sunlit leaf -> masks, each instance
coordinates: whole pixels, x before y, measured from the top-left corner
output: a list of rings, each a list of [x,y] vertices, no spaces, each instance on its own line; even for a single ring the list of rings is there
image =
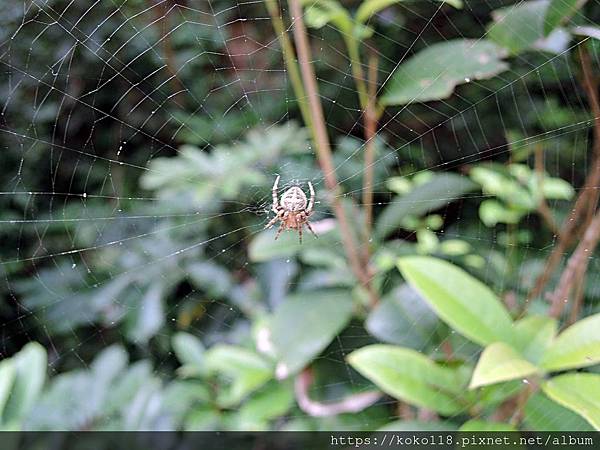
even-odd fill
[[[587,420],[596,430],[600,430],[600,375],[584,372],[561,375],[546,381],[542,384],[542,389],[545,394],[553,400],[578,414]]]
[[[477,40],[457,39],[431,45],[410,58],[399,66],[392,76],[381,99],[383,105],[400,105],[444,99],[450,97],[456,86],[474,80],[488,79],[506,70],[509,66],[501,60],[505,55],[504,50],[492,42],[485,40]]]
[[[543,357],[540,364],[544,368],[548,370],[562,370],[581,367],[591,366],[600,362],[600,314],[596,314],[585,318],[575,323],[561,333],[550,345]]]
[[[355,19],[357,22],[364,23],[380,11],[392,5],[406,2],[410,4],[411,0],[364,0],[360,5],[355,14]],[[455,8],[460,9],[464,6],[462,0],[438,0],[449,4]]]
[[[422,256],[401,257],[398,261],[398,266],[403,276],[411,286],[417,290],[436,312],[439,317],[464,336],[481,345],[488,345],[494,342],[512,342],[513,326],[512,321],[507,311],[498,298],[488,287],[458,267],[439,259]]]
[[[538,368],[523,358],[519,353],[509,346],[501,342],[497,342],[490,345],[485,348],[481,355],[473,373],[469,387],[472,389],[483,386],[500,382],[523,378],[529,376],[538,372]]]
[[[38,397],[41,391],[46,378],[46,371],[47,359],[46,350],[39,344],[35,342],[31,342],[23,347],[12,359],[14,365],[15,377],[10,395],[6,403],[2,417],[5,423],[15,422],[21,420],[29,411]]]
[[[547,316],[537,315],[528,315],[515,323],[515,333],[516,337],[515,344],[515,348],[521,352],[528,360],[533,362],[538,363],[547,348],[557,333],[558,325],[556,319]]]

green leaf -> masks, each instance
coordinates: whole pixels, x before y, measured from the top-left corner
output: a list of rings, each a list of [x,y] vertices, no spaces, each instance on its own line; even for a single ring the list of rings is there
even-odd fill
[[[377,13],[382,10],[392,5],[405,2],[406,1],[410,2],[410,0],[364,0],[356,11],[355,20],[360,23],[364,23]],[[438,0],[447,3],[457,9],[462,9],[463,5],[462,0]]]
[[[517,224],[525,214],[524,211],[511,208],[504,205],[498,201],[493,199],[489,199],[482,202],[479,209],[479,215],[482,222],[489,227],[495,227],[498,223],[513,224]]]
[[[398,267],[404,277],[422,296],[429,303],[440,318],[457,331],[472,341],[485,346],[497,341],[512,343],[513,326],[512,321],[507,311],[495,294],[485,285],[461,269],[443,260],[430,257],[418,256],[401,257],[398,261]]]
[[[558,325],[556,319],[547,316],[537,315],[531,315],[523,318],[515,323],[515,333],[516,337],[515,348],[521,352],[527,359],[537,364],[552,341],[557,333]]]
[[[7,401],[10,395],[13,384],[15,380],[16,370],[12,359],[6,359],[0,362],[0,423],[2,423],[2,414]]]
[[[418,293],[407,284],[395,289],[383,298],[370,313],[365,323],[366,329],[374,336],[384,342],[412,348],[420,351],[433,342],[432,337],[440,323],[436,315]]]
[[[431,45],[418,53],[399,66],[392,77],[381,100],[383,105],[401,105],[443,99],[450,97],[456,86],[474,80],[488,79],[508,69],[508,65],[501,60],[505,55],[504,50],[492,42],[485,40],[477,40],[457,39]]]
[[[204,371],[204,359],[205,349],[199,339],[189,333],[179,332],[172,337],[172,345],[175,353],[180,362],[184,365],[185,370],[183,371],[187,374],[202,374]]]
[[[575,412],[587,420],[596,430],[600,430],[600,375],[580,372],[582,373],[565,374],[555,377],[543,383],[542,388],[543,392],[551,399]]]
[[[485,421],[483,420],[471,419],[463,424],[458,431],[461,432],[505,432],[518,431],[511,424],[505,423]]]
[[[206,366],[209,373],[217,373],[225,376],[229,382],[229,387],[220,391],[218,395],[217,402],[224,407],[230,407],[235,405],[242,401],[247,395],[263,385],[272,378],[273,372],[272,368],[268,362],[254,352],[243,348],[230,345],[217,345],[207,351],[205,355]]]
[[[377,344],[364,347],[355,351],[348,356],[348,360],[352,367],[375,384],[386,393],[396,398],[418,406],[434,410],[445,415],[455,415],[466,408],[459,401],[463,386],[457,371],[437,364],[418,352],[405,348],[388,345]]]
[[[528,429],[539,431],[593,431],[593,429],[583,418],[553,401],[541,393],[535,393],[528,401],[524,409],[524,422]]]
[[[38,397],[40,393],[46,377],[47,356],[46,351],[41,345],[35,342],[31,342],[23,347],[12,359],[14,363],[15,375],[15,381],[10,395],[6,404],[3,417],[4,423],[17,422],[23,418],[29,411]]]
[[[243,404],[239,411],[239,415],[247,422],[259,422],[272,420],[283,415],[290,409],[294,402],[294,395],[292,386],[288,383],[272,382],[262,388]]]
[[[341,290],[306,292],[287,297],[283,303],[275,311],[270,324],[271,337],[279,363],[278,368],[278,377],[284,378],[301,370],[314,358],[324,350],[341,330],[348,324],[352,315],[353,304],[350,292]]]
[[[544,18],[549,4],[549,0],[536,0],[532,1],[526,1],[517,3],[513,5],[498,9],[492,12],[493,22],[489,25],[487,35],[489,39],[508,50],[511,54],[515,55],[532,47],[537,40],[543,38],[544,34]]]
[[[558,26],[567,22],[586,2],[586,0],[551,0],[546,12],[544,19],[544,35],[548,35]]]
[[[500,382],[523,378],[529,376],[538,372],[538,368],[529,362],[523,359],[521,355],[511,347],[501,342],[497,342],[490,345],[485,348],[481,355],[473,373],[469,388],[472,389],[483,386]]]
[[[397,229],[407,217],[412,216],[418,217],[447,205],[452,202],[458,200],[465,194],[477,189],[477,185],[466,177],[451,173],[436,173],[430,180],[414,188],[407,194],[393,201],[383,210],[377,221],[375,233],[379,238],[383,238]]]
[[[543,368],[551,371],[560,370],[590,366],[600,362],[600,313],[580,320],[562,332],[554,341],[547,350],[540,363]]]
[[[263,262],[278,258],[288,258],[294,256],[302,250],[306,251],[309,248],[321,248],[330,246],[335,246],[340,240],[339,235],[336,230],[320,235],[317,239],[309,233],[303,233],[303,244],[299,243],[298,233],[294,231],[283,231],[277,240],[275,240],[277,223],[275,228],[263,231],[254,238],[250,244],[248,252],[251,261],[256,262]]]

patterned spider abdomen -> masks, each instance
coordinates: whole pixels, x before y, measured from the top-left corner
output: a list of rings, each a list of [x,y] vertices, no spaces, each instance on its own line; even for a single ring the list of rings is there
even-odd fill
[[[294,212],[304,210],[307,205],[307,198],[303,191],[298,187],[294,186],[285,191],[281,197],[280,204],[285,210]]]

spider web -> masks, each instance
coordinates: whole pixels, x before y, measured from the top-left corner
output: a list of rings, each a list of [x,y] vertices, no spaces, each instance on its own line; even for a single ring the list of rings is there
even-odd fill
[[[54,375],[73,369],[89,369],[98,347],[125,344],[132,360],[153,357],[153,375],[169,380],[177,363],[168,348],[171,333],[182,329],[200,338],[209,347],[220,342],[243,344],[251,334],[249,320],[254,309],[272,311],[286,295],[326,286],[318,271],[296,255],[262,259],[251,252],[270,217],[271,185],[276,175],[281,174],[280,192],[293,185],[314,184],[318,196],[312,221],[318,233],[326,233],[332,225],[323,176],[301,118],[278,41],[262,1],[209,0],[204,2],[110,0],[89,2],[28,0],[3,4],[0,52],[2,104],[0,134],[5,155],[1,189],[2,275],[4,282],[0,353],[8,358],[29,341],[39,341],[49,350],[49,374]],[[449,99],[390,108],[378,125],[374,188],[376,216],[395,200],[385,180],[393,175],[412,180],[434,171],[448,171],[466,180],[469,166],[488,159],[507,161],[516,147],[544,145],[546,170],[581,187],[592,121],[569,55],[589,37],[547,56],[523,54],[513,57],[509,68],[490,80],[466,80]],[[401,64],[418,51],[454,38],[484,39],[489,16],[480,17],[482,5],[490,11],[502,5],[495,2],[467,2],[460,12],[443,3],[412,4],[386,9],[369,20],[375,31],[368,49],[378,57],[379,94],[383,92]],[[351,64],[337,30],[329,24],[320,29],[309,29],[322,103],[335,154],[335,167],[345,200],[362,198],[363,119],[355,94]],[[434,209],[445,225],[433,230],[440,240],[459,239],[469,244],[472,255],[485,262],[477,274],[491,283],[496,292],[510,292],[518,282],[530,280],[530,264],[498,272],[493,260],[498,252],[520,252],[522,260],[543,261],[551,253],[555,239],[506,244],[506,233],[477,221],[475,204],[491,196],[474,192],[454,196],[450,191],[443,207]],[[375,340],[361,323],[353,321],[319,359],[341,372],[315,381],[314,389],[332,401],[369,388],[344,359],[353,349]],[[321,419],[322,428],[374,428],[399,416],[389,398],[346,423],[340,418]],[[340,257],[341,238],[324,236],[316,245],[305,232],[305,246],[318,245],[327,257]],[[439,339],[440,327],[422,338],[433,355],[454,338]],[[460,341],[452,351],[475,362],[479,350]],[[591,295],[596,294],[598,259],[592,256],[588,273]],[[412,316],[403,333],[417,333],[425,317]],[[539,226],[539,217],[533,212],[520,222],[528,229]],[[388,293],[400,282],[391,272],[381,289]],[[305,416],[296,408],[287,416],[292,425]],[[547,124],[545,116],[562,114],[571,119]],[[464,36],[466,17],[479,31]],[[414,229],[397,236],[414,243]],[[579,152],[560,153],[566,141]],[[281,240],[296,240],[295,236],[285,233]]]

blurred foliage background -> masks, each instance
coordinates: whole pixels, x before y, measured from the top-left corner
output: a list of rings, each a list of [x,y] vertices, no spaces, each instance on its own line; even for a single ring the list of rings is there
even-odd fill
[[[0,3],[0,143],[2,150],[0,229],[0,357],[0,425],[1,429],[138,430],[258,430],[493,429],[586,430],[600,427],[600,291],[598,258],[589,251],[586,271],[570,302],[554,315],[548,300],[577,242],[566,247],[543,292],[530,295],[581,192],[598,189],[585,183],[596,165],[594,125],[598,127],[582,63],[584,57],[594,78],[600,72],[599,3],[564,0],[432,2],[306,0],[303,4],[340,191],[356,241],[365,241],[369,279],[377,300],[374,304],[348,264],[337,222],[316,156],[311,130],[305,123],[269,8],[274,2],[155,0],[100,1],[24,0]],[[277,173],[285,187],[312,181],[317,191],[316,213],[311,219],[319,238],[306,234],[302,246],[291,231],[274,241],[274,230],[262,230],[270,217],[271,187]],[[378,135],[366,140],[356,67],[367,77],[371,55],[377,56]],[[373,227],[364,237],[363,176],[373,168]],[[284,29],[292,28],[286,2],[281,2]],[[374,164],[364,164],[367,145],[373,144]],[[573,385],[586,385],[588,399],[573,393]]]

